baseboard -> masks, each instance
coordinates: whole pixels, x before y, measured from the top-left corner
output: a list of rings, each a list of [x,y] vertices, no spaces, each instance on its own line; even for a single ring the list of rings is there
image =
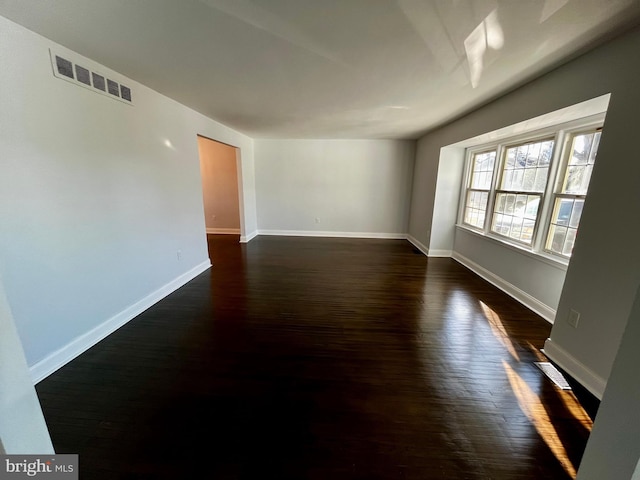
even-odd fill
[[[258,236],[258,231],[256,230],[247,235],[241,235],[240,238],[240,243],[247,243],[249,242],[257,236]]]
[[[206,260],[122,311],[89,331],[79,336],[63,347],[54,352],[30,367],[30,372],[33,383],[36,384],[90,348],[128,322],[212,266],[210,261]]]
[[[444,257],[448,258],[452,257],[452,253],[454,253],[450,250],[445,250],[429,249],[428,254],[429,257]]]
[[[519,302],[539,315],[550,323],[554,322],[556,310],[550,307],[529,294],[510,283],[464,256],[454,251],[451,256],[455,260],[501,290],[506,293]]]
[[[411,235],[407,235],[407,240],[422,253],[426,256],[429,256],[429,251],[428,247],[427,247],[414,237]]]
[[[556,343],[552,341],[549,337],[544,344],[544,354],[551,360],[564,370],[596,397],[601,400],[606,387],[606,381],[583,364]]]
[[[291,236],[316,237],[356,238],[381,239],[407,239],[407,235],[404,233],[388,233],[366,232],[349,232],[327,231],[314,231],[282,230],[259,230],[258,235],[275,236]]]
[[[228,234],[239,235],[241,232],[239,228],[206,228],[206,233],[209,234]]]

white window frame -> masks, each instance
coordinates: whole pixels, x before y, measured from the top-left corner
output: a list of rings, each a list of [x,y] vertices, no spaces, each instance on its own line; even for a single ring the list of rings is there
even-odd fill
[[[461,211],[459,215],[459,223],[463,224],[465,228],[482,232],[487,224],[487,216],[485,211],[485,219],[483,228],[478,227],[464,222],[467,193],[472,190],[480,190],[471,188],[473,162],[474,155],[496,151],[496,158],[494,161],[494,168],[492,180],[488,192],[487,213],[489,210],[489,205],[492,204],[492,193],[495,188],[495,165],[498,161],[498,144],[484,144],[481,146],[467,149],[465,171],[465,181],[462,188],[461,207]]]
[[[553,211],[553,203],[569,158],[572,135],[603,128],[605,112],[587,117],[519,135],[506,137],[497,141],[475,145],[465,150],[465,164],[460,192],[457,227],[461,228],[533,255],[564,265],[569,263],[570,258],[545,249]],[[506,149],[513,146],[544,140],[551,138],[555,141],[546,186],[541,198],[531,244],[530,245],[491,231],[491,226],[499,182],[502,175]],[[474,154],[491,151],[496,150],[496,157],[483,229],[464,223],[467,192],[470,186]]]
[[[555,182],[551,191],[548,203],[549,213],[548,220],[545,225],[541,248],[547,254],[566,259],[568,261],[569,257],[552,251],[547,248],[549,234],[551,229],[553,212],[555,207],[555,203],[558,198],[570,198],[574,200],[581,199],[586,200],[588,193],[580,194],[565,193],[561,192],[571,156],[573,140],[577,135],[602,132],[603,128],[602,123],[595,124],[578,128],[568,129],[564,131],[564,137],[562,157],[559,164]]]

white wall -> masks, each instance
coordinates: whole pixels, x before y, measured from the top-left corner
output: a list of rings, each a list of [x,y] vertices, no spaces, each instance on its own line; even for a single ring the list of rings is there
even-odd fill
[[[29,372],[19,337],[16,331],[11,311],[5,296],[2,278],[0,277],[0,427],[0,455],[5,453],[14,454],[24,454],[33,453],[46,454],[53,453],[53,448],[38,399]]]
[[[640,48],[640,33],[636,30],[557,69],[474,112],[419,139],[413,181],[412,206],[409,233],[430,250],[459,250],[474,262],[488,270],[497,270],[500,261],[514,271],[522,271],[520,278],[511,278],[512,285],[553,308],[553,295],[545,299],[526,284],[531,265],[530,257],[524,254],[515,257],[504,250],[497,254],[488,254],[482,239],[474,239],[464,235],[434,234],[433,227],[444,228],[441,221],[435,223],[433,206],[438,193],[440,152],[443,147],[612,92],[596,167],[572,260],[565,277],[564,287],[558,301],[556,319],[551,336],[545,347],[548,354],[597,395],[601,395],[619,344],[636,288],[640,280],[640,254],[637,247],[640,243],[639,189],[640,165],[637,161],[636,130],[640,94],[634,81],[640,73],[637,53]],[[579,328],[574,329],[564,321],[571,307],[581,313]],[[543,275],[539,282],[549,281],[554,285],[556,298],[562,282]],[[454,229],[453,220],[445,228]]]
[[[257,203],[259,231],[263,233],[282,233],[378,236],[403,236],[407,233],[412,172],[414,159],[414,142],[386,140],[255,140],[255,155]]]
[[[53,76],[48,49],[52,47],[73,59],[82,58],[0,16],[0,162],[0,269],[29,367],[38,379],[110,331],[208,266],[197,142],[197,133],[240,147],[242,156],[243,208],[242,229],[248,236],[256,231],[253,141],[145,87],[86,59],[82,63],[124,82],[132,88],[135,106],[127,105]]]

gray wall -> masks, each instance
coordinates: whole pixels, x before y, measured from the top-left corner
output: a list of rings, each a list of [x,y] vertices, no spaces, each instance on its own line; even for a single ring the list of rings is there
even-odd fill
[[[256,187],[260,233],[341,234],[361,234],[375,236],[405,236],[408,228],[411,181],[415,151],[413,141],[375,140],[255,140]]]
[[[636,134],[640,95],[636,83],[640,70],[637,54],[640,49],[640,33],[636,30],[580,57],[474,112],[419,139],[414,174],[409,233],[430,250],[460,252],[487,271],[495,271],[508,255],[504,249],[488,252],[482,240],[455,234],[455,220],[436,219],[433,207],[439,196],[453,195],[450,191],[439,190],[440,169],[447,168],[440,161],[440,154],[443,147],[602,95],[612,93],[599,155],[572,260],[567,271],[561,295],[561,277],[536,274],[539,282],[549,281],[555,291],[545,293],[533,291],[526,281],[532,260],[526,255],[509,259],[510,270],[524,272],[521,276],[508,279],[508,283],[553,308],[558,298],[556,321],[546,347],[547,353],[596,394],[602,395],[628,316],[640,276],[640,216],[637,211],[640,204],[640,164],[638,160]],[[575,330],[565,322],[570,307],[581,313],[580,324]]]
[[[639,473],[637,467],[640,456],[640,417],[637,412],[640,404],[640,383],[638,379],[638,367],[640,363],[640,291],[636,295],[635,303],[632,309],[619,351],[615,360],[604,396],[597,415],[595,423],[588,442],[578,476],[579,480],[623,479],[638,478]]]

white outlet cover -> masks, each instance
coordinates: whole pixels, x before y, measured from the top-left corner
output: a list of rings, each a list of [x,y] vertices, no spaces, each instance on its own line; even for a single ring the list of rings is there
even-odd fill
[[[580,316],[580,313],[572,309],[571,311],[570,309],[569,315],[567,320],[569,324],[575,328],[577,328]]]

